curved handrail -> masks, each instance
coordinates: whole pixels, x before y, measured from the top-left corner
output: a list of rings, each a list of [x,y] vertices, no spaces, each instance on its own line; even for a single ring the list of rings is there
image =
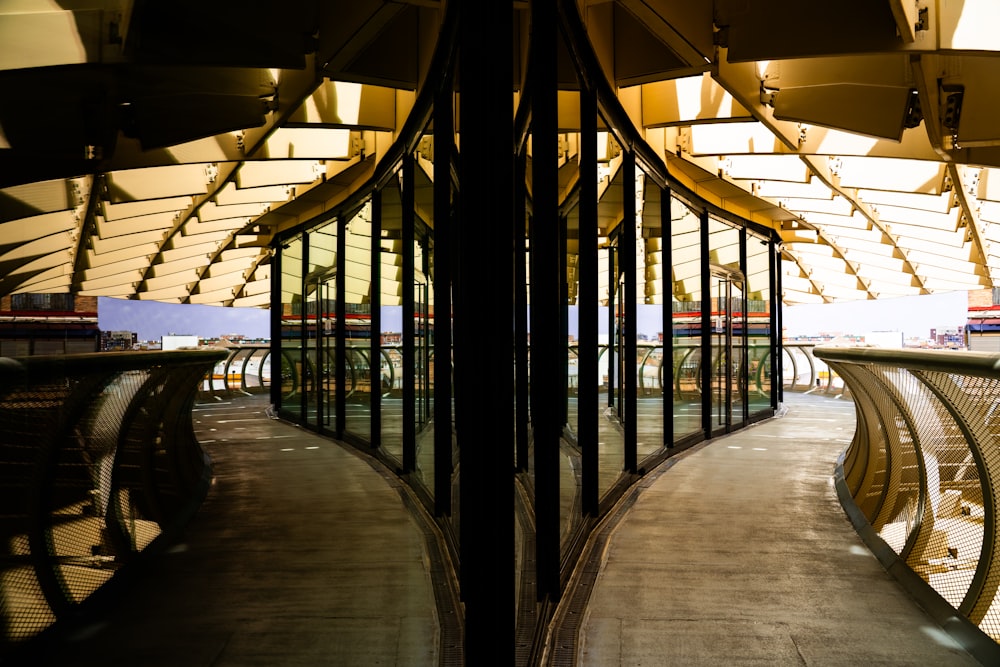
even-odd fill
[[[821,391],[826,394],[833,394],[843,391],[848,395],[850,390],[849,386],[845,385],[841,388],[835,368],[829,368],[826,377],[826,383],[823,382],[822,371],[817,365],[813,352],[817,345],[813,342],[803,342],[785,341],[783,345],[783,358],[791,364],[791,373],[783,373],[783,383],[786,390],[793,391],[804,391],[808,392]],[[800,371],[799,364],[799,359],[803,357],[808,367],[808,380],[803,384],[798,381],[805,374]]]
[[[900,568],[908,574],[900,578],[929,609],[942,609],[937,614],[946,628],[958,616],[977,633],[961,630],[973,653],[986,650],[995,658],[1000,634],[1000,541],[996,505],[1000,486],[1000,357],[994,354],[960,351],[817,347],[813,354],[840,374],[854,397],[857,413],[857,428],[853,440],[838,464],[838,492],[856,527],[890,571]],[[991,639],[981,644],[979,634]]]
[[[199,385],[214,366],[228,356],[223,349],[101,353],[0,359],[0,536],[7,545],[7,556],[0,564],[0,599],[4,600],[0,650],[4,653],[38,635],[61,619],[69,617],[155,541],[163,541],[189,519],[207,491],[212,466],[195,438],[191,411]]]
[[[264,367],[270,365],[271,349],[269,344],[241,344],[219,348],[228,351],[228,357],[217,365],[207,374],[200,393],[216,396],[236,393],[247,394],[266,393],[272,380],[270,374],[264,375]],[[251,363],[256,359],[256,371],[251,373]],[[252,378],[254,382],[248,384],[248,378]]]

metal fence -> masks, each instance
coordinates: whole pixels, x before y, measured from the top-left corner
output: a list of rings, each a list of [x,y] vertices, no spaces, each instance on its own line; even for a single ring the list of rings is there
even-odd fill
[[[188,520],[207,492],[211,465],[194,436],[191,409],[200,383],[215,364],[227,357],[224,350],[141,352],[0,358],[0,544],[0,659],[64,618],[74,616],[90,598],[162,536],[179,528]]]
[[[859,531],[890,571],[905,573],[899,577],[933,614],[936,608],[946,627],[957,619],[972,625],[995,642],[1000,639],[1000,543],[998,539],[997,498],[1000,487],[1000,356],[987,353],[819,347],[813,353],[836,371],[850,388],[857,410],[857,429],[852,444],[842,456],[837,476],[842,501]]]

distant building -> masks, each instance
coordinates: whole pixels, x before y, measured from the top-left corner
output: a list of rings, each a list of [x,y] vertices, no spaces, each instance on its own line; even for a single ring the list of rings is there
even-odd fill
[[[1000,288],[995,287],[991,289],[968,291],[968,316],[966,326],[967,348],[974,351],[983,351],[1000,352]]]
[[[128,331],[100,331],[100,351],[127,351],[137,349],[138,345],[137,333]]]
[[[99,351],[100,331],[98,325],[98,298],[62,293],[19,293],[0,298],[0,356],[20,356],[70,354]]]
[[[200,346],[200,338],[196,335],[182,335],[173,334],[161,336],[161,350],[173,350],[185,348],[196,348]]]
[[[930,342],[940,347],[949,347],[953,348],[966,346],[966,327],[961,325],[948,327],[934,328],[930,330]]]

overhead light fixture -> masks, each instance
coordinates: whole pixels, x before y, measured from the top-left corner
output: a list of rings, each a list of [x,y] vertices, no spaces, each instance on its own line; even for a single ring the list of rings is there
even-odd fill
[[[950,139],[951,145],[945,147],[951,149],[959,149],[958,137],[964,93],[964,86],[960,84],[941,84],[940,90],[941,110],[941,125],[947,133],[944,139],[947,143]]]

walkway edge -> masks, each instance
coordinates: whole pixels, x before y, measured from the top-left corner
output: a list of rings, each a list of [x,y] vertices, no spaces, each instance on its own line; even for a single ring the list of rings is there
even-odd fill
[[[956,611],[934,588],[907,566],[874,529],[855,503],[846,483],[843,467],[846,451],[838,458],[834,474],[834,482],[840,503],[859,536],[885,569],[941,627],[953,639],[971,655],[985,665],[1000,665],[1000,645],[973,623]]]

